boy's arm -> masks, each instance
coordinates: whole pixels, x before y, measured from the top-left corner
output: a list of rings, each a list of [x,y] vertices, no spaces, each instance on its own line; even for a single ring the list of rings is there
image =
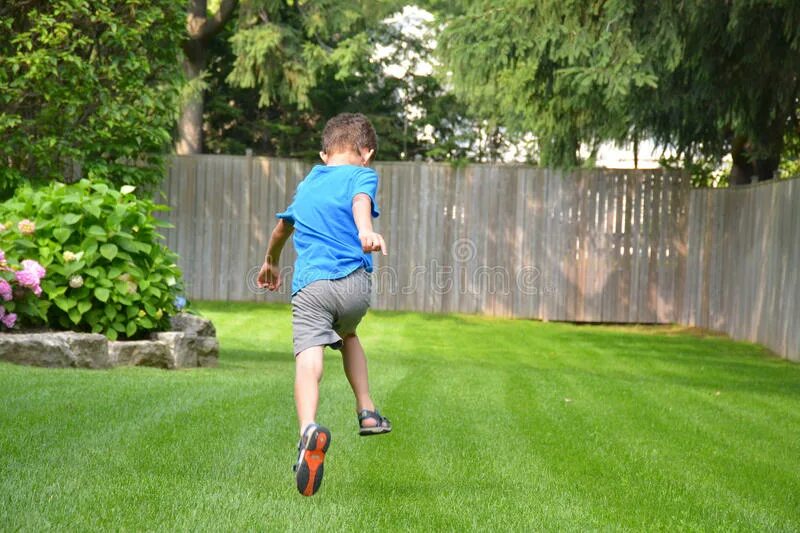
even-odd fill
[[[382,236],[373,230],[372,221],[372,201],[369,195],[365,193],[359,193],[354,196],[353,200],[352,209],[355,223],[358,229],[358,234],[364,252],[381,251],[383,255],[387,255],[386,245]]]
[[[274,291],[280,287],[281,281],[278,266],[279,259],[283,248],[286,242],[293,232],[294,227],[284,219],[279,219],[275,227],[272,232],[264,262],[258,275],[257,282],[259,287],[268,289]]]

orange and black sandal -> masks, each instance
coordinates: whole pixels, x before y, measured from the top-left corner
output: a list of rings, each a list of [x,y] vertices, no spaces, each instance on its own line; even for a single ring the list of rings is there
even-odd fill
[[[313,496],[319,489],[323,476],[325,455],[331,440],[331,434],[327,428],[311,423],[305,430],[298,446],[298,459],[294,467],[298,491],[305,496]]]
[[[367,436],[383,434],[391,432],[392,428],[391,423],[387,418],[382,416],[377,410],[373,411],[362,409],[358,415],[359,425],[359,434],[362,436]],[[375,420],[375,426],[364,426],[363,422],[368,419]]]

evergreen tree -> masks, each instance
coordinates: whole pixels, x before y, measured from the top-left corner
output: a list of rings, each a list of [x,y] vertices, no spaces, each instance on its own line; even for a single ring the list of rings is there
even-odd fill
[[[699,158],[719,159],[730,152],[734,163],[732,183],[749,182],[752,176],[769,180],[777,169],[784,146],[784,137],[800,96],[800,3],[775,0],[665,0],[657,3],[640,0],[577,1],[545,0],[533,3],[510,0],[464,0],[457,2],[431,2],[446,24],[440,39],[440,53],[446,67],[452,71],[455,91],[477,111],[519,131],[534,131],[540,138],[543,163],[565,166],[576,165],[579,143],[595,144],[601,140],[631,141],[652,136],[660,145],[673,147],[690,162]]]
[[[250,53],[234,47],[241,39],[242,29],[233,24],[213,41],[207,79],[205,126],[205,151],[221,153],[242,153],[249,148],[258,154],[316,159],[320,146],[320,135],[326,120],[340,112],[363,112],[374,123],[380,139],[378,157],[389,160],[416,159],[498,161],[506,145],[514,141],[495,124],[473,118],[462,103],[443,87],[442,77],[433,70],[433,29],[418,21],[397,14],[386,20],[364,19],[364,25],[353,25],[351,33],[343,32],[338,35],[339,42],[359,42],[358,46],[344,45],[329,54],[338,54],[315,67],[313,83],[301,93],[294,92],[283,71],[269,71],[273,78],[263,80],[267,87],[254,87],[252,81],[245,83],[236,72],[237,53]],[[283,33],[303,35],[305,22],[301,16],[291,17],[284,15]],[[283,59],[292,52],[282,49],[275,52]],[[243,40],[258,42],[254,37]]]

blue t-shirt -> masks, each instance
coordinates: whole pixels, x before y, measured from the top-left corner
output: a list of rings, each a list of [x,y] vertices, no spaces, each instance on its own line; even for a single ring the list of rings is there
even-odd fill
[[[294,244],[297,254],[292,283],[292,295],[314,281],[322,279],[336,279],[344,277],[361,267],[372,273],[373,266],[371,254],[363,252],[352,210],[352,199],[359,193],[366,193],[372,199],[372,217],[379,217],[376,199],[378,176],[372,168],[349,165],[333,166],[317,165],[297,187],[293,202],[285,211],[275,215],[294,225]]]

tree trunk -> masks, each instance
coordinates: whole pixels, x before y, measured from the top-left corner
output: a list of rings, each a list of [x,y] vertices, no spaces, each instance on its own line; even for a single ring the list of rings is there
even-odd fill
[[[752,180],[752,177],[755,173],[754,168],[746,149],[747,143],[747,137],[739,135],[734,138],[731,151],[732,159],[732,165],[731,172],[729,176],[729,184],[732,186],[749,184]]]
[[[774,155],[767,155],[766,157],[754,158],[749,154],[747,139],[740,136],[735,139],[731,151],[733,162],[729,180],[730,186],[742,185],[769,180],[775,177],[780,161],[780,146],[773,146]]]
[[[763,159],[755,159],[754,164],[755,174],[759,182],[773,179],[775,177],[779,164],[779,156],[771,156]]]
[[[178,138],[175,149],[176,153],[180,155],[198,154],[202,152],[203,140],[202,135],[204,100],[203,91],[198,90],[193,92],[183,103],[178,124]],[[187,82],[192,83],[200,77],[206,65],[205,51],[198,46],[197,54],[193,58],[186,54],[183,61],[183,69]]]
[[[759,134],[756,139],[749,139],[745,136],[739,135],[734,138],[731,153],[733,161],[729,182],[731,186],[771,180],[775,177],[780,161],[780,155],[784,148],[783,140],[785,128],[785,114],[778,114],[777,118],[767,119],[762,123]]]
[[[184,53],[183,68],[186,79],[190,83],[198,79],[207,65],[209,42],[222,28],[226,22],[230,19],[237,4],[237,0],[222,0],[219,10],[213,17],[209,18],[207,14],[207,0],[189,0],[187,12],[187,28],[188,38],[183,45]],[[202,131],[203,127],[203,91],[195,91],[183,104],[178,125],[178,138],[175,149],[177,154],[184,155],[201,153],[203,145]]]

